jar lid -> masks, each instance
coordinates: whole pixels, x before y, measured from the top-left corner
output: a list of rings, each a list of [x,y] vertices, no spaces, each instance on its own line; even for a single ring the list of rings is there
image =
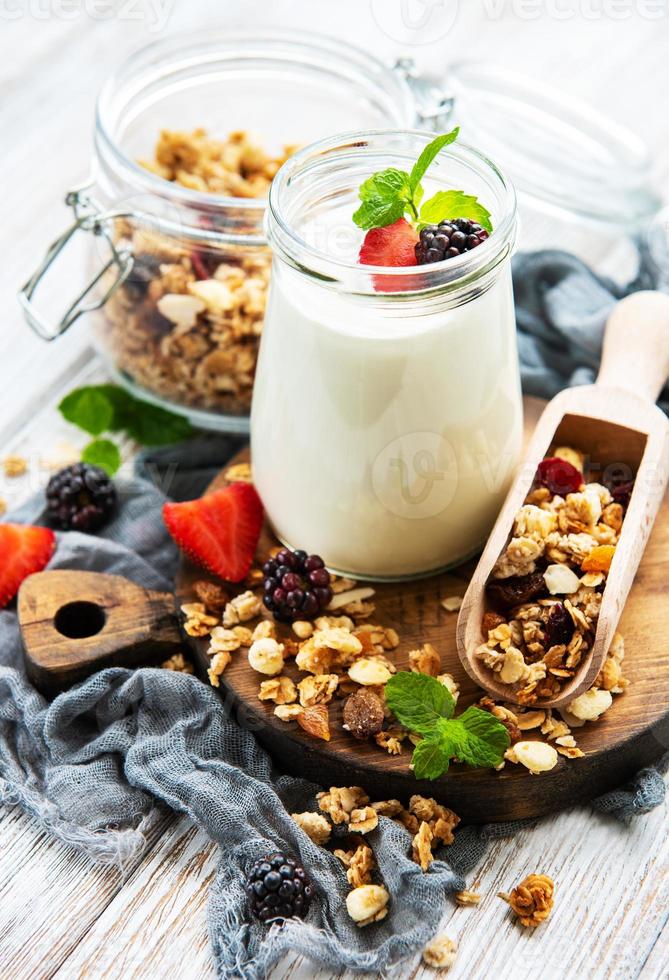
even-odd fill
[[[550,86],[495,65],[463,62],[450,67],[446,79],[448,95],[441,100],[442,109],[449,99],[449,122],[461,125],[464,139],[488,155],[513,181],[520,200],[530,197],[546,210],[557,210],[577,220],[590,220],[630,230],[651,220],[660,208],[661,200],[652,188],[649,153],[643,141],[629,130],[596,111],[580,100],[567,96]],[[422,79],[422,93],[435,90],[434,81]]]

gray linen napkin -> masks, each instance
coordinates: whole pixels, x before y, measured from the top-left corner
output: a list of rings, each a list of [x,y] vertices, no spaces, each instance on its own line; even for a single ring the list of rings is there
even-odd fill
[[[343,907],[347,888],[343,865],[327,851],[314,845],[289,817],[290,812],[313,808],[316,785],[279,773],[251,735],[212,689],[192,677],[150,668],[105,670],[47,703],[29,684],[24,674],[15,608],[0,611],[0,802],[21,805],[55,836],[89,853],[96,860],[123,867],[144,848],[146,831],[161,805],[187,814],[221,845],[222,856],[208,905],[209,932],[220,977],[262,978],[285,952],[298,952],[330,970],[384,971],[420,950],[437,929],[446,895],[464,887],[464,875],[479,862],[490,840],[516,832],[520,824],[462,828],[425,875],[409,858],[409,833],[385,817],[369,838],[393,901],[387,920],[361,931],[350,922]],[[137,466],[141,478],[121,485],[119,514],[98,537],[61,533],[50,567],[88,569],[124,575],[146,587],[168,589],[176,567],[177,554],[159,516],[165,490],[177,499],[195,497],[240,444],[234,439],[207,438],[144,455]],[[317,895],[306,922],[294,920],[268,929],[248,920],[242,884],[245,873],[256,858],[278,847],[300,856],[315,882]],[[624,820],[661,804],[665,789],[660,766],[640,772],[630,784],[595,801],[597,809]],[[537,359],[554,330],[553,344],[567,346],[563,333],[548,324],[545,277],[539,275],[542,336],[533,351]],[[42,516],[39,496],[8,519],[38,524]],[[556,384],[555,365],[545,365],[543,385]],[[579,352],[568,369],[565,354],[557,375],[576,368]]]

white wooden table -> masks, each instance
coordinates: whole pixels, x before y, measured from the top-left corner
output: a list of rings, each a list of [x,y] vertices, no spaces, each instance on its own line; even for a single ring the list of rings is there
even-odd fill
[[[130,49],[159,35],[159,19],[167,19],[167,31],[179,31],[206,24],[303,26],[343,37],[388,58],[408,52],[433,71],[463,57],[489,58],[560,85],[567,92],[583,95],[637,130],[655,152],[657,181],[669,198],[669,138],[666,127],[666,93],[669,82],[669,3],[644,4],[639,0],[565,0],[555,5],[463,0],[451,31],[438,37],[448,7],[434,3],[435,41],[411,47],[393,37],[399,0],[341,0],[337,3],[277,0],[271,5],[251,0],[234,6],[210,1],[112,0],[113,16],[102,20],[90,14],[108,9],[103,3],[20,0],[0,4],[0,170],[3,187],[0,356],[0,454],[16,450],[32,459],[29,475],[17,481],[0,481],[0,496],[14,504],[46,478],[39,462],[59,440],[79,438],[54,412],[59,395],[83,380],[100,376],[82,327],[55,346],[43,345],[23,327],[14,292],[68,217],[62,203],[63,191],[86,174],[95,94],[104,77]],[[665,807],[625,828],[581,808],[563,813],[492,847],[471,883],[485,897],[478,908],[447,908],[443,928],[461,947],[452,977],[514,977],[661,978],[669,973],[669,847]],[[52,839],[15,807],[0,809],[0,976],[17,980],[52,977],[160,978],[213,976],[205,923],[206,894],[216,866],[216,847],[184,818],[165,816],[153,828],[147,853],[121,877],[114,868],[100,868]],[[516,928],[497,896],[529,872],[547,872],[557,883],[557,904],[551,920],[533,935]],[[275,970],[275,978],[324,976],[299,958],[288,958]],[[76,267],[55,285],[64,300],[81,275]],[[408,16],[421,16],[430,7],[416,1]],[[405,976],[423,976],[419,962],[406,967]],[[560,20],[548,11],[564,11]]]

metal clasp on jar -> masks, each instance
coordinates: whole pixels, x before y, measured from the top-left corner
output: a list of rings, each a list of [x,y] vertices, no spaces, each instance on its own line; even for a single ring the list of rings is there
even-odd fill
[[[408,57],[399,57],[393,66],[393,70],[403,76],[412,92],[415,100],[417,114],[420,120],[426,127],[435,131],[446,130],[451,123],[453,114],[455,99],[452,93],[445,89],[441,83],[424,75],[419,72],[413,59]]]
[[[129,246],[117,247],[113,240],[111,229],[113,220],[124,216],[116,211],[104,211],[100,204],[87,192],[92,185],[88,183],[68,192],[64,202],[72,208],[75,220],[71,226],[51,244],[42,262],[33,275],[20,290],[18,298],[27,322],[37,335],[47,341],[53,340],[64,333],[82,314],[94,311],[103,306],[119,286],[126,280],[133,268],[133,257]],[[87,284],[56,323],[51,321],[38,310],[33,300],[35,293],[47,272],[74,235],[79,230],[92,233],[105,239],[110,249],[110,258]],[[112,268],[116,268],[115,278],[106,290],[97,298],[89,298],[100,281]]]

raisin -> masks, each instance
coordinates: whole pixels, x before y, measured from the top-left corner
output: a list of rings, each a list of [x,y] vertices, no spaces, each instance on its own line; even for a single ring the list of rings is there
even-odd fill
[[[507,608],[525,603],[546,590],[543,572],[537,571],[525,576],[512,577],[505,579],[498,579],[490,580],[486,586],[487,594],[495,604]]]
[[[577,468],[567,461],[559,457],[549,457],[542,460],[539,464],[536,476],[536,483],[547,488],[554,494],[565,496],[569,493],[578,491],[583,484],[583,475]]]
[[[551,607],[546,624],[546,644],[547,648],[557,645],[568,645],[573,636],[575,628],[571,617],[565,607],[562,603],[556,603]]]
[[[490,631],[505,623],[505,618],[497,613],[488,610],[483,616],[481,626],[483,636],[486,637]]]
[[[609,488],[614,501],[615,502],[621,504],[625,509],[629,505],[630,499],[634,486],[634,481],[632,480],[613,486]]]
[[[327,706],[323,704],[318,704],[307,708],[297,716],[298,725],[306,731],[310,736],[326,741],[330,740],[329,718]]]
[[[362,689],[349,696],[344,706],[343,714],[344,724],[350,733],[357,739],[363,740],[381,731],[384,720],[384,709],[381,700],[373,692]]]

